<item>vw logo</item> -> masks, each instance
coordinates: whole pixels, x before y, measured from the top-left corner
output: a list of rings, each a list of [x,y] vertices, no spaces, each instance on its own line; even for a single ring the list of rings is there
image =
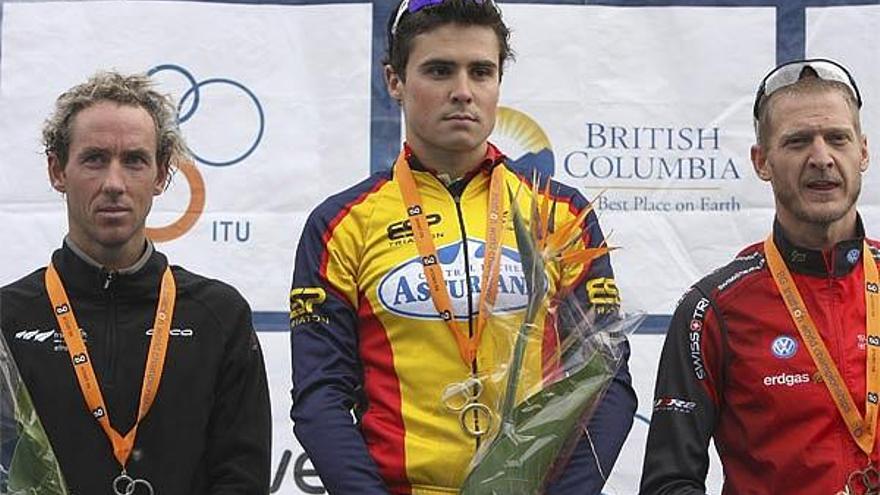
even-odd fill
[[[849,263],[852,264],[856,264],[860,257],[860,251],[857,249],[852,249],[847,253],[846,257]]]
[[[798,347],[797,341],[793,338],[787,335],[782,335],[774,339],[771,345],[771,350],[774,356],[780,359],[788,359],[792,357],[796,354]]]

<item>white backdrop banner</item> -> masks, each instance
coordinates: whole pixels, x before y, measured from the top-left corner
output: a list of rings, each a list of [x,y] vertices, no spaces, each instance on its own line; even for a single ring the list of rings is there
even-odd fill
[[[291,5],[179,2],[0,2],[0,222],[2,226],[0,284],[8,283],[44,264],[67,230],[63,200],[49,185],[39,139],[41,126],[58,94],[101,68],[151,72],[162,88],[180,99],[180,124],[196,157],[195,168],[177,175],[170,189],[159,198],[148,221],[161,249],[177,264],[235,285],[269,325],[258,325],[267,360],[274,416],[273,493],[325,493],[291,431],[289,338],[283,330],[295,245],[309,211],[323,199],[363,178],[370,170],[372,106],[385,96],[372,93],[373,59],[384,34],[374,32],[373,3]],[[669,2],[680,5],[647,7],[502,3],[518,60],[505,71],[498,125],[492,139],[514,160],[551,173],[595,200],[603,228],[617,247],[613,262],[626,309],[667,316],[688,286],[769,232],[774,207],[769,186],[755,177],[748,155],[753,139],[751,112],[755,89],[761,77],[776,63],[779,36],[803,39],[805,55],[836,58],[852,69],[864,96],[863,125],[870,139],[879,115],[880,70],[874,62],[880,6],[813,7],[804,9],[803,31],[780,32],[777,8],[744,1],[741,7],[688,6],[699,2]],[[662,335],[635,335],[630,366],[640,401],[637,420],[605,490],[608,494],[636,494]],[[880,175],[872,168],[865,177],[861,208],[870,235],[880,218]],[[707,489],[719,494],[722,474],[714,457]]]

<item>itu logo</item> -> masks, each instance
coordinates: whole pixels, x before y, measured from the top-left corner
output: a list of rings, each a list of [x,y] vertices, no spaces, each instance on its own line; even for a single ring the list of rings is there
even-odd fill
[[[776,358],[783,359],[788,359],[792,357],[796,354],[798,347],[797,341],[793,338],[787,335],[781,335],[774,339],[771,345],[771,351]]]
[[[254,92],[242,83],[228,78],[212,78],[197,80],[191,72],[182,66],[173,64],[163,64],[152,67],[146,74],[161,84],[164,90],[178,97],[177,122],[186,135],[190,153],[195,161],[204,166],[227,167],[239,164],[251,156],[261,143],[265,129],[265,115],[260,100]],[[189,161],[179,164],[179,170],[189,187],[189,199],[182,215],[167,225],[147,228],[147,234],[154,242],[167,242],[183,236],[196,224],[204,211],[206,196],[205,182],[195,163]],[[235,224],[236,237],[241,240],[238,222],[218,222],[228,231],[229,226]],[[224,130],[223,138],[218,140],[215,130],[220,127]],[[204,150],[206,141],[214,146],[210,152]],[[223,111],[236,113],[232,115],[223,115]],[[217,236],[217,225],[214,225],[215,241]],[[169,92],[167,86],[175,89]],[[219,127],[216,122],[222,122]]]
[[[530,178],[535,172],[542,177],[549,177],[553,175],[555,170],[554,154],[548,137],[541,127],[528,115],[520,111],[507,107],[498,107],[496,125],[491,139],[511,158],[510,166]]]

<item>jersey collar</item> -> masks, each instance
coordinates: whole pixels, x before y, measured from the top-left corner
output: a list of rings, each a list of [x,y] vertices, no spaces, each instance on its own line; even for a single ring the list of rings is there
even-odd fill
[[[88,256],[71,241],[65,237],[62,247],[53,253],[52,260],[69,294],[73,298],[82,293],[95,296],[101,295],[105,296],[111,292],[133,297],[156,297],[162,274],[167,264],[166,257],[154,249],[152,243],[148,241],[144,254],[134,265],[121,270],[112,271],[107,269]]]
[[[442,183],[448,187],[452,184],[460,183],[464,184],[468,183],[471,179],[480,173],[491,174],[494,167],[504,162],[506,158],[500,150],[493,143],[487,143],[487,150],[483,159],[474,167],[460,178],[451,182],[444,180],[443,176],[435,170],[428,167],[422,164],[409,145],[404,143],[404,155],[412,169],[415,170],[428,172],[438,178]]]
[[[865,237],[864,227],[860,216],[857,216],[856,237],[838,242],[835,246],[826,251],[803,248],[792,243],[785,235],[778,220],[774,220],[773,233],[774,241],[787,266],[794,272],[817,276],[826,276],[843,277],[850,273],[854,267],[861,263],[862,247]]]

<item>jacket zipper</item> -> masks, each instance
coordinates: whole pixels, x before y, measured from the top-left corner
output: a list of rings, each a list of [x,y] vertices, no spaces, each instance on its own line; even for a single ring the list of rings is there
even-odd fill
[[[465,188],[463,188],[457,192],[449,191],[452,196],[455,203],[460,229],[462,241],[462,247],[464,255],[465,280],[464,284],[467,297],[467,301],[468,319],[467,317],[469,338],[473,338],[474,333],[472,317],[473,311],[473,296],[471,284],[471,274],[469,258],[468,239],[461,206],[461,196]],[[478,368],[476,358],[471,363],[471,371],[473,376],[476,377],[478,373]],[[480,429],[478,413],[475,410],[474,419],[476,430]],[[480,437],[475,437],[476,448],[480,448]]]
[[[826,288],[829,294],[828,302],[831,318],[832,331],[829,335],[835,336],[833,343],[833,360],[838,363],[838,371],[847,383],[848,366],[845,358],[846,354],[845,349],[847,342],[842,340],[840,336],[846,334],[843,330],[844,325],[842,312],[838,311],[838,299],[840,290],[835,283],[837,279],[836,267],[837,247],[833,246],[829,252],[822,252],[826,270]],[[861,450],[853,447],[847,435],[843,432],[842,436],[843,442],[842,452],[848,452],[849,462],[857,466],[861,461]],[[826,346],[831,353],[831,343],[826,341]],[[867,338],[867,327],[865,330]]]
[[[115,368],[116,346],[115,342],[116,340],[116,310],[115,291],[113,284],[116,278],[116,272],[108,271],[103,274],[102,288],[106,297],[105,328],[106,350],[106,358],[104,370],[102,387],[110,387],[115,381],[113,374]]]

